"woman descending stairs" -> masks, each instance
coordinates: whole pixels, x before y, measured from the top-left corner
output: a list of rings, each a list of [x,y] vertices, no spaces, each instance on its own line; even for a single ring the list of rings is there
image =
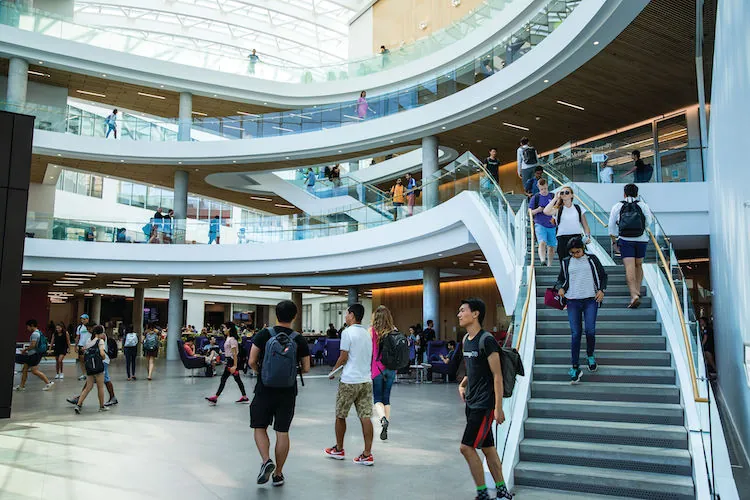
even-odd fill
[[[544,306],[544,291],[555,284],[560,267],[556,264],[552,267],[536,266],[537,328],[532,387],[520,450],[520,460],[515,469],[515,485],[630,498],[663,499],[695,499],[691,457],[688,451],[688,436],[680,393],[666,340],[646,288],[642,289],[642,303],[639,309],[626,309],[630,299],[623,266],[605,267],[610,280],[603,303],[598,313],[596,332],[596,372],[587,369],[585,335],[582,341],[580,356],[583,374],[579,384],[570,384],[571,336],[566,312]]]

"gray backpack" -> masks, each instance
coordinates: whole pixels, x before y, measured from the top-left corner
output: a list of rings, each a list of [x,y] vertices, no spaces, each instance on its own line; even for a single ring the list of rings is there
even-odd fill
[[[297,352],[297,345],[294,339],[300,334],[293,332],[289,335],[283,332],[276,332],[274,328],[268,328],[271,336],[265,346],[265,352],[261,372],[261,379],[264,386],[276,388],[289,388],[295,386],[298,369]]]

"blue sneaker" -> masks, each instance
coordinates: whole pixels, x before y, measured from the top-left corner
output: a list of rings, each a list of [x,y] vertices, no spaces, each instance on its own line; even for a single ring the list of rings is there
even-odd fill
[[[596,372],[598,367],[595,357],[593,355],[587,357],[589,371],[594,372]]]
[[[574,385],[578,384],[582,377],[582,370],[579,369],[581,368],[572,368],[569,370],[570,382],[573,386]]]

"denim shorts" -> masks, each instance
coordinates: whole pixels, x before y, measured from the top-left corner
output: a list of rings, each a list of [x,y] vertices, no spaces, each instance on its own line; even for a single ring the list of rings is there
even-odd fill
[[[104,382],[107,383],[111,381],[108,369],[109,365],[108,363],[104,363]]]
[[[556,227],[549,228],[544,226],[540,224],[535,224],[535,232],[538,242],[544,242],[550,247],[557,247]]]
[[[645,258],[646,250],[648,242],[642,242],[630,241],[619,238],[618,243],[622,258],[634,258],[641,259]]]
[[[386,369],[373,379],[373,397],[374,403],[381,403],[385,405],[390,405],[390,397],[391,389],[396,377],[396,371]]]

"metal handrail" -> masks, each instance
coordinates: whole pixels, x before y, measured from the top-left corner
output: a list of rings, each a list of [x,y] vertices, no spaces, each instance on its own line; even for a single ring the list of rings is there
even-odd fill
[[[518,336],[515,347],[516,350],[519,350],[523,337],[523,335],[527,318],[528,309],[532,294],[532,284],[535,279],[534,254],[534,225],[533,218],[530,218],[531,242],[531,270],[527,285],[527,295],[522,315]]]
[[[512,213],[515,215],[515,210],[514,212],[509,202],[505,196],[505,194],[495,179],[487,170],[482,162],[472,154],[474,158],[478,163],[480,168],[495,187],[498,192],[507,206],[510,207]]]
[[[682,310],[679,305],[680,301],[678,293],[672,277],[672,273],[664,255],[652,231],[648,228],[647,230],[659,256],[659,258],[665,270],[675,302],[682,331],[687,354],[691,380],[694,394],[694,401],[700,403],[709,403],[708,398],[700,397],[697,380],[697,374],[695,370],[693,355],[690,345],[689,337],[686,324]]]

